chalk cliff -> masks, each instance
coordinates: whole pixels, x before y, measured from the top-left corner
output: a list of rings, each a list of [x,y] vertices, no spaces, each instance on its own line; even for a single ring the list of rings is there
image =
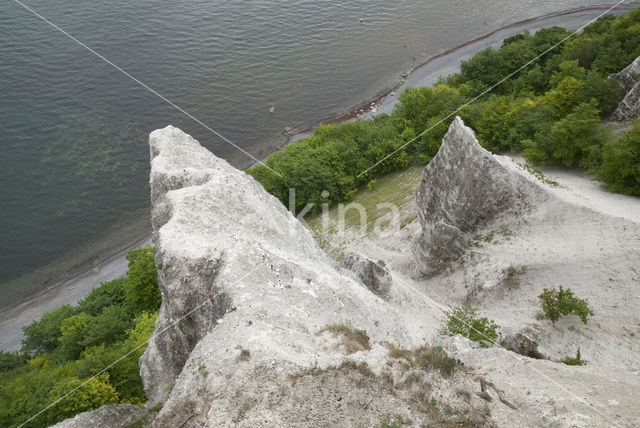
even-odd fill
[[[461,118],[456,117],[445,136],[440,149],[435,157],[424,169],[421,182],[416,195],[416,199],[422,231],[413,243],[413,250],[418,260],[420,270],[427,275],[440,272],[461,256],[467,245],[467,241],[476,228],[504,216],[518,215],[531,206],[534,200],[542,197],[542,191],[528,179],[510,160],[495,156],[481,147],[476,138],[473,130],[464,124]]]
[[[152,223],[162,304],[154,333],[141,360],[141,372],[145,389],[151,403],[166,402],[157,423],[178,423],[181,416],[199,418],[215,427],[230,419],[229,412],[238,405],[233,395],[221,396],[219,392],[231,383],[243,384],[243,388],[259,389],[246,374],[250,367],[278,364],[279,370],[294,371],[320,362],[326,364],[339,361],[339,356],[332,350],[322,351],[317,333],[328,324],[345,324],[366,332],[370,339],[408,345],[408,339],[396,311],[368,289],[345,272],[320,249],[310,234],[277,199],[270,195],[252,178],[213,155],[192,138],[176,128],[170,126],[150,134]]]
[[[610,77],[618,81],[625,91],[625,96],[612,116],[617,120],[625,120],[640,117],[640,56],[630,64],[618,73],[612,74]]]
[[[210,153],[192,138],[171,125],[150,135],[152,224],[162,303],[154,332],[140,362],[142,379],[150,403],[146,407],[106,406],[60,423],[61,427],[126,426],[134,419],[154,427],[281,426],[377,426],[383,423],[416,426],[637,426],[640,416],[636,404],[639,399],[637,322],[640,209],[636,199],[607,193],[589,181],[567,181],[574,188],[550,186],[517,166],[510,158],[495,156],[480,147],[471,129],[455,118],[436,157],[425,167],[411,214],[419,217],[394,235],[372,236],[361,242],[362,253],[346,257],[342,267],[320,249],[306,228],[250,177]],[[444,306],[471,302],[501,326],[502,344],[485,348],[461,336],[441,337]],[[554,324],[539,318],[539,293],[560,283],[588,299],[596,315],[586,326],[576,317],[566,317]],[[573,368],[560,362],[580,349],[588,365]],[[415,277],[414,267],[429,275]],[[411,254],[409,241],[416,233]],[[495,238],[478,238],[478,232]]]

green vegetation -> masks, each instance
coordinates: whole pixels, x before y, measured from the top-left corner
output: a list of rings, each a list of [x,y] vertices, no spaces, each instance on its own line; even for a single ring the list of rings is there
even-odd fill
[[[640,119],[633,120],[633,128],[628,132],[615,140],[608,143],[604,146],[602,151],[603,159],[603,164],[600,170],[600,178],[605,182],[608,189],[616,192],[633,195],[640,195]]]
[[[462,305],[445,312],[446,320],[440,334],[451,336],[459,334],[479,343],[484,347],[489,347],[498,337],[500,328],[493,320],[489,320],[485,317],[480,317],[478,309],[470,305]]]
[[[343,339],[343,344],[346,349],[348,354],[363,350],[370,350],[371,348],[369,341],[369,337],[365,331],[352,328],[343,324],[331,324],[322,329],[319,333],[327,331],[337,335],[341,335]]]
[[[586,361],[581,359],[581,352],[579,347],[575,358],[571,357],[569,357],[565,358],[562,362],[567,365],[577,366],[581,366],[586,365]]]
[[[605,16],[550,51],[545,52],[572,33],[560,27],[542,29],[532,35],[527,32],[506,39],[500,49],[487,48],[462,64],[460,73],[443,78],[433,87],[410,88],[400,95],[398,104],[391,115],[381,114],[373,119],[319,126],[312,136],[300,140],[267,157],[266,164],[283,177],[276,176],[263,165],[247,171],[267,189],[289,207],[289,188],[296,188],[295,212],[312,203],[310,213],[319,212],[321,204],[333,204],[350,199],[359,188],[375,189],[383,175],[429,161],[438,151],[441,141],[453,118],[447,116],[485,91],[538,55],[545,55],[457,112],[475,131],[479,142],[491,151],[523,151],[524,157],[532,163],[584,168],[604,181],[609,190],[640,195],[640,149],[638,125],[632,131],[612,142],[610,134],[601,121],[609,117],[622,98],[622,88],[613,80],[607,78],[610,73],[618,72],[640,55],[640,7],[621,17]]]
[[[427,370],[431,369],[438,370],[444,376],[450,376],[454,373],[457,363],[455,359],[448,357],[445,351],[440,347],[429,348],[422,346],[410,350],[401,348],[398,346],[389,347],[389,357],[397,359],[404,359],[408,363],[409,367]]]
[[[545,176],[541,169],[528,163],[520,166],[541,181],[552,187],[563,187],[558,182],[549,178]]]
[[[583,323],[587,325],[587,317],[595,315],[593,310],[589,308],[587,299],[583,299],[577,298],[569,288],[565,290],[560,284],[558,291],[554,288],[549,290],[545,288],[543,292],[539,297],[541,301],[543,311],[546,317],[554,323],[562,316],[573,315],[579,316]]]
[[[20,353],[0,352],[0,426],[17,426],[47,407],[52,406],[25,425],[29,427],[48,426],[81,412],[91,410],[105,404],[118,403],[143,404],[146,400],[139,373],[138,361],[153,330],[160,302],[160,297],[152,246],[130,251],[127,255],[129,267],[127,276],[101,285],[93,290],[74,307],[66,305],[46,314],[23,329],[25,336]],[[129,352],[128,356],[103,372],[100,371]],[[58,401],[72,390],[73,393]]]
[[[380,427],[383,428],[397,428],[398,426],[398,420],[396,419],[392,419],[388,417],[384,417],[380,419]]]

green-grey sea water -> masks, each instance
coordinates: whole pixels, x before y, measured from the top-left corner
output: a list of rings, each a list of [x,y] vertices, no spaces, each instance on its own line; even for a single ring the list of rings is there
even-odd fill
[[[243,0],[105,1],[25,0],[24,3],[258,158],[283,139],[279,135],[285,127],[300,128],[344,112],[383,89],[394,85],[402,72],[436,54],[504,25],[521,19],[580,6],[586,2],[525,1],[463,0],[410,1],[354,0]],[[109,233],[123,242],[147,233],[148,187],[148,161],[147,134],[170,123],[184,129],[215,153],[239,167],[248,167],[252,160],[13,1],[5,0],[0,7],[0,307],[18,300],[71,271],[91,256],[91,242],[107,251]],[[66,260],[64,267],[50,276],[34,277],[14,288],[6,284],[62,258]]]

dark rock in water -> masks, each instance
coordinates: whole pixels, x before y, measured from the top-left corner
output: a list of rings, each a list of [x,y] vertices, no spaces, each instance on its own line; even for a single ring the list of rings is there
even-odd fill
[[[383,260],[375,261],[365,257],[354,254],[346,256],[343,262],[343,266],[355,273],[365,286],[378,295],[383,296],[387,295],[390,290],[392,281],[390,273]]]
[[[511,160],[494,156],[480,146],[472,130],[463,123],[462,119],[456,117],[444,138],[439,152],[423,171],[422,180],[417,192],[416,199],[422,232],[414,241],[412,249],[420,264],[419,269],[423,274],[432,274],[442,271],[446,266],[460,257],[466,246],[465,234],[469,233],[504,213],[519,213],[529,206],[533,196],[539,189],[520,170]]]
[[[626,94],[613,115],[614,119],[619,121],[626,120],[631,118],[640,117],[640,56],[618,73],[609,76],[618,81],[625,91]]]
[[[504,337],[500,342],[501,346],[513,352],[532,358],[541,359],[547,358],[538,351],[538,343],[527,336],[520,333],[515,334]]]

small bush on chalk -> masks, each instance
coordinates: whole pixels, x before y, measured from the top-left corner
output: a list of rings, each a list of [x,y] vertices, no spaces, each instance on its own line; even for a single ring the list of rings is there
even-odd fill
[[[558,290],[554,289],[544,289],[543,293],[539,296],[545,316],[554,323],[562,316],[573,315],[579,316],[583,323],[587,325],[587,317],[595,315],[593,310],[589,308],[587,299],[583,299],[577,298],[569,288],[565,289],[560,285]]]
[[[493,320],[489,320],[485,317],[480,317],[478,309],[470,305],[463,305],[452,309],[445,313],[446,320],[445,325],[441,330],[441,334],[451,336],[458,334],[480,343],[484,347],[490,346],[498,337],[500,328]]]
[[[586,361],[581,359],[581,352],[579,347],[575,358],[571,357],[569,357],[565,358],[562,362],[567,365],[576,366],[581,366],[586,365]]]

